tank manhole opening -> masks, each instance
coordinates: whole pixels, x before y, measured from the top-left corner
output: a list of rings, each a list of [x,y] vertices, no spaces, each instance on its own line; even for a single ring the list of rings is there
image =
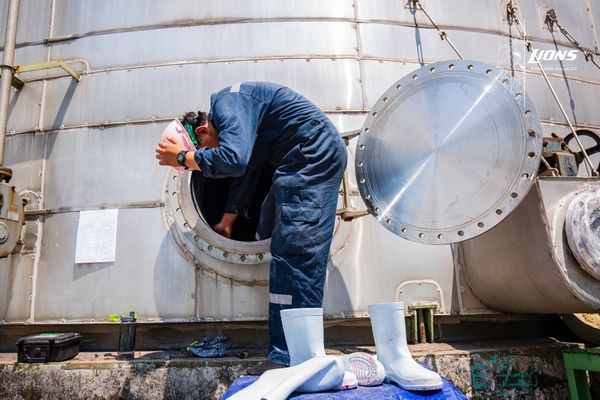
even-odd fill
[[[225,205],[229,197],[230,187],[234,178],[225,178],[219,179],[207,178],[198,172],[192,172],[191,181],[191,187],[192,197],[196,210],[204,222],[211,228],[220,222],[224,212]],[[256,232],[260,216],[261,208],[263,202],[270,190],[271,186],[274,169],[270,167],[265,167],[263,169],[255,192],[250,203],[248,214],[250,218],[237,217],[233,227],[232,240],[247,242],[256,241]]]

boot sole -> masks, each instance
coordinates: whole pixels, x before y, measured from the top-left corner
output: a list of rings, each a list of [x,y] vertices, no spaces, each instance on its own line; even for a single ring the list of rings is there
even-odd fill
[[[392,379],[386,376],[385,382],[395,384],[400,387],[407,390],[414,391],[428,391],[437,390],[442,389],[443,383],[428,384],[405,384]]]
[[[354,373],[358,380],[358,385],[363,386],[373,386],[383,384],[383,379],[377,377],[377,364],[374,357],[364,352],[360,352],[342,356],[342,359],[344,363],[344,367],[346,371]]]

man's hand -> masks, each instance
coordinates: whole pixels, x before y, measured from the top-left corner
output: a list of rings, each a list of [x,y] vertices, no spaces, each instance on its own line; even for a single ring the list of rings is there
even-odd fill
[[[158,145],[156,149],[156,157],[158,160],[160,165],[175,167],[181,167],[177,162],[177,155],[180,151],[185,150],[185,147],[174,138],[167,135],[165,141],[161,141]]]
[[[223,236],[228,237],[226,238],[231,238],[233,229],[233,225],[237,217],[237,214],[229,213],[224,213],[222,219],[218,224],[213,227],[214,230]]]

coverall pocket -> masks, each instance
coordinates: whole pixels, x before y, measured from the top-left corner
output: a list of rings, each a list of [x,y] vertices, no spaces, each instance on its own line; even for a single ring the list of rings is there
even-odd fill
[[[275,245],[278,252],[286,257],[293,257],[288,259],[295,267],[301,270],[307,267],[305,264],[306,260],[311,260],[317,250],[318,244],[323,240],[320,227],[320,223],[322,210],[318,206],[303,204],[283,203],[281,206],[281,223],[280,234],[281,241],[276,241]]]
[[[304,205],[300,204],[282,204],[281,214],[284,221],[291,222],[303,222],[312,224],[316,224],[320,220],[321,216],[321,209],[320,207]]]

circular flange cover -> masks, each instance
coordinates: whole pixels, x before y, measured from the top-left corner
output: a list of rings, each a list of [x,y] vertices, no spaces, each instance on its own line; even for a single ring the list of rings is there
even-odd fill
[[[565,229],[567,236],[569,247],[582,268],[596,279],[600,280],[600,188],[586,190],[572,200],[567,211]]]
[[[511,212],[526,195],[538,170],[542,148],[542,129],[532,102],[515,79],[498,69],[486,64],[464,60],[454,60],[424,66],[403,78],[386,91],[371,110],[362,128],[357,145],[355,167],[360,193],[370,212],[389,230],[400,236],[413,241],[432,244],[448,244],[472,238],[495,226]]]

